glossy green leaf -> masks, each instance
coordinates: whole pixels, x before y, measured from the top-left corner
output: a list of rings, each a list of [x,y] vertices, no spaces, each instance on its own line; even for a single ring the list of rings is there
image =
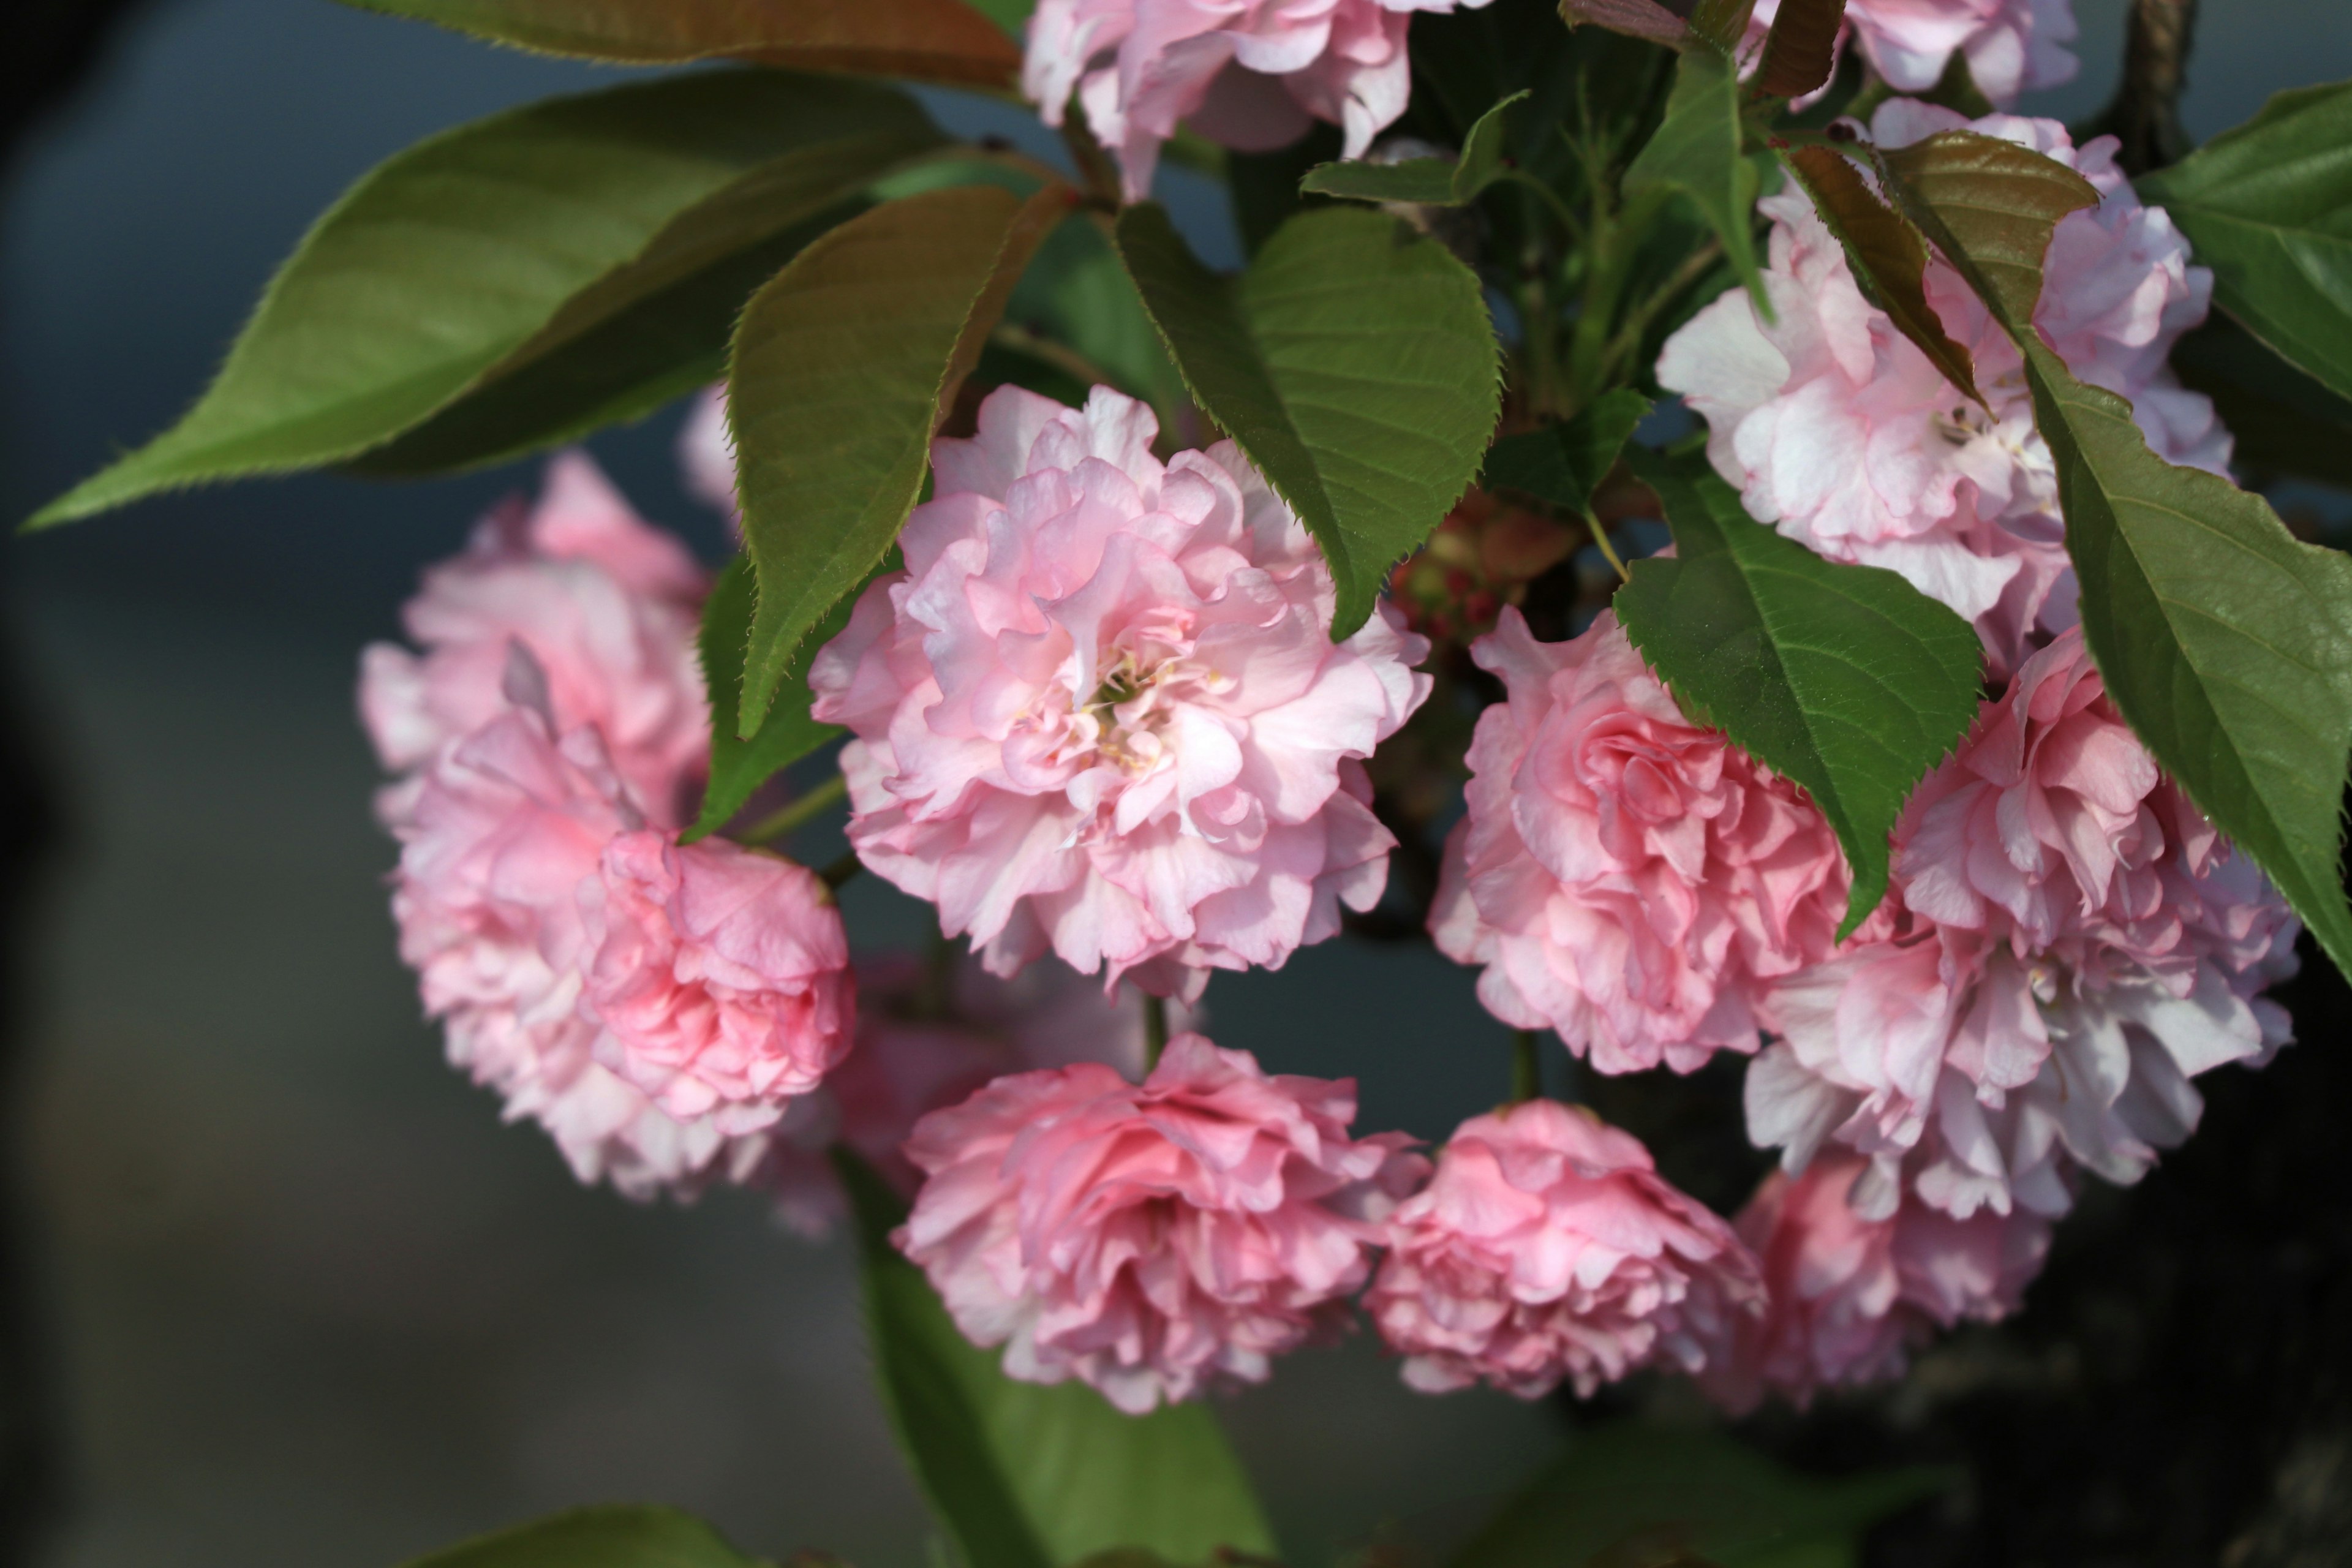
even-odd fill
[[[1486,456],[1482,480],[1487,488],[1518,490],[1570,515],[1581,515],[1651,406],[1649,401],[1628,388],[1612,390],[1568,422],[1515,435],[1497,441]]]
[[[1238,281],[1219,278],[1198,262],[1156,204],[1123,212],[1116,230],[1119,251],[1195,400],[1235,441],[1318,541],[1339,586],[1333,639],[1348,637],[1368,619],[1391,566],[1433,531],[1475,476],[1499,412],[1498,351],[1476,278],[1439,244],[1387,214],[1337,206],[1305,212],[1285,223]]]
[[[1197,1404],[1162,1407],[1146,1417],[1127,1417],[1076,1381],[1049,1386],[1014,1382],[999,1370],[1000,1352],[975,1348],[958,1331],[926,1278],[890,1246],[887,1234],[905,1216],[903,1205],[860,1160],[838,1152],[835,1158],[856,1215],[869,1336],[885,1403],[923,1492],[971,1568],[1066,1568],[1118,1548],[1136,1548],[1178,1565],[1206,1564],[1221,1548],[1270,1556],[1274,1541],[1246,1479],[1209,1409]]]
[[[2220,419],[2234,436],[2233,468],[2264,476],[2305,479],[2352,489],[2352,405],[2284,361],[2231,321],[2217,317],[2176,342],[2169,363],[2185,384],[2211,397]]]
[[[730,1546],[710,1526],[683,1512],[665,1508],[639,1506],[596,1506],[578,1509],[490,1534],[415,1560],[407,1568],[757,1568],[756,1562]]]
[[[720,59],[815,70],[845,71],[984,87],[1010,87],[1020,69],[1021,50],[997,21],[957,0],[343,0],[357,8],[428,22],[486,39],[542,52],[628,64],[672,64]]]
[[[1858,1568],[1862,1534],[1874,1523],[1953,1484],[1948,1471],[1909,1468],[1824,1480],[1788,1470],[1713,1429],[1655,1427],[1621,1422],[1578,1433],[1561,1458],[1508,1502],[1494,1521],[1453,1558],[1449,1568],[1629,1568],[1706,1563],[1715,1568]]]
[[[695,359],[697,344],[668,357],[646,346],[667,330],[664,306],[744,255],[773,245],[881,168],[937,142],[937,132],[905,94],[859,83],[751,71],[697,74],[540,103],[437,135],[376,168],[320,219],[271,283],[209,391],[175,426],[44,509],[34,526],[79,518],[156,491],[209,480],[308,468],[362,457],[460,405],[495,410],[502,381],[529,381],[556,416],[526,406],[486,444],[506,447],[536,419],[572,420],[615,395],[596,351],[614,351],[624,382]],[[431,438],[467,442],[444,428]]]
[[[2219,137],[2183,161],[2136,182],[2144,200],[2164,206],[2192,245],[2196,260],[2215,272],[2215,300],[2275,351],[2344,396],[2352,397],[2352,82],[2277,93],[2252,121]]]
[[[1387,163],[1350,161],[1325,163],[1311,169],[1301,182],[1302,191],[1360,201],[1458,206],[1473,201],[1507,170],[1506,110],[1530,96],[1524,89],[1496,102],[1470,128],[1458,158],[1424,157]]]
[[[1070,210],[1074,195],[1065,186],[1047,186],[1026,202],[996,185],[939,189],[889,202],[824,235],[762,289],[745,308],[730,359],[729,401],[747,545],[760,588],[744,667],[739,733],[756,733],[804,639],[883,556],[915,502],[925,477],[929,439],[995,325],[1020,270],[1045,234]]]
[[[2040,430],[2055,459],[2068,547],[2081,586],[2081,624],[2111,699],[2156,758],[2223,833],[2266,871],[2339,968],[2352,974],[2352,913],[2341,879],[2342,792],[2352,752],[2352,557],[2294,540],[2265,501],[2213,475],[2168,464],[2150,452],[2122,398],[2077,381],[2030,325],[2049,234],[2064,212],[2084,204],[2077,179],[2037,154],[1985,138],[1947,133],[1884,158],[1894,193],[2021,344]]]
[[[807,685],[807,668],[816,651],[845,627],[857,595],[848,594],[804,640],[787,670],[775,699],[755,733],[747,740],[738,734],[738,696],[758,590],[749,556],[738,556],[720,575],[705,606],[698,647],[711,712],[711,752],[709,773],[698,818],[681,838],[689,843],[720,829],[740,812],[753,794],[775,773],[842,733],[840,728],[816,721],[808,715],[814,696]]]
[[[1950,338],[1924,292],[1927,248],[1917,230],[1873,190],[1852,162],[1832,148],[1810,145],[1781,151],[1780,159],[1811,198],[1819,216],[1845,249],[1853,277],[1865,294],[1948,380],[1982,405],[1984,400],[1977,386],[1970,351]]]
[[[1690,26],[1685,19],[1653,0],[1559,0],[1559,14],[1570,26],[1590,25],[1681,50],[1690,43]]]
[[[1664,121],[1624,174],[1622,189],[1628,206],[1677,194],[1691,202],[1718,237],[1736,272],[1769,319],[1769,310],[1756,261],[1754,234],[1758,179],[1754,165],[1743,155],[1738,79],[1731,58],[1713,48],[1694,47],[1680,56]]]
[[[1844,19],[1845,0],[1782,0],[1770,26],[1752,86],[1763,96],[1793,99],[1811,92],[1829,82],[1834,69],[1837,38]]]
[[[1876,907],[1887,885],[1890,834],[1910,791],[1962,736],[1978,713],[1981,648],[1969,624],[1888,570],[1832,562],[1747,517],[1737,494],[1697,455],[1675,462],[1637,448],[1627,454],[1636,474],[1660,495],[1676,547],[1675,557],[1638,560],[1612,603],[1631,638],[1691,717],[1720,729],[1751,755],[1805,788],[1837,835],[1853,878],[1841,939]]]

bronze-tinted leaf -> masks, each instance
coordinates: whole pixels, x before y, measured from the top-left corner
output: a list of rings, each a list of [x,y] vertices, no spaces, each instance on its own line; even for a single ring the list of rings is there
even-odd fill
[[[2031,321],[2041,287],[2042,261],[2057,223],[2072,211],[2096,205],[2100,197],[2086,179],[2042,153],[2003,140],[1963,130],[1936,133],[1910,146],[1877,152],[1883,181],[1902,208],[1996,310],[2004,312],[2012,331]]]
[[[1836,42],[1844,14],[1844,0],[1783,0],[1770,27],[1753,85],[1764,96],[1793,99],[1811,92],[1829,82],[1834,68]]]
[[[1654,0],[1559,0],[1559,12],[1569,26],[1589,25],[1680,49],[1689,43],[1690,26],[1685,20]]]

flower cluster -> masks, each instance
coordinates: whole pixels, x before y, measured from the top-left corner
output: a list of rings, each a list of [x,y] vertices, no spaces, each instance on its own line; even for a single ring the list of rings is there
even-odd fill
[[[394,900],[404,958],[418,970],[426,1010],[445,1022],[451,1059],[550,1132],[582,1180],[607,1179],[635,1196],[755,1176],[793,1100],[811,1090],[848,1048],[854,1007],[845,932],[825,887],[802,866],[720,839],[682,845],[676,831],[708,758],[708,719],[692,637],[708,579],[674,540],[639,521],[583,456],[556,458],[540,505],[494,512],[464,556],[430,573],[405,621],[422,653],[379,644],[363,656],[360,708],[385,764],[405,772],[379,799],[380,814],[403,847]]]
[[[1764,283],[1776,317],[1769,325],[1742,291],[1726,292],[1667,342],[1657,376],[1709,423],[1708,456],[1755,518],[1832,559],[1887,567],[1976,623],[1997,672],[2007,673],[2039,642],[2074,621],[2074,580],[2063,546],[2054,461],[2034,426],[2020,352],[1956,272],[1939,259],[1928,265],[1926,293],[1950,339],[1970,352],[1984,406],[1964,395],[1861,293],[1837,239],[1793,187],[1759,204],[1774,223]],[[2173,342],[2205,318],[2213,285],[2162,209],[2143,206],[2114,161],[2116,142],[2103,137],[2077,149],[2056,121],[1997,115],[1973,121],[1934,106],[1895,99],[1876,110],[1870,133],[1880,146],[1905,146],[1939,131],[1965,128],[2027,146],[2074,169],[2102,194],[2099,206],[2068,215],[2053,234],[2033,324],[2077,377],[2126,397],[2154,451],[2170,461],[2221,472],[2231,448],[2207,397],[2182,388],[2165,363]]]

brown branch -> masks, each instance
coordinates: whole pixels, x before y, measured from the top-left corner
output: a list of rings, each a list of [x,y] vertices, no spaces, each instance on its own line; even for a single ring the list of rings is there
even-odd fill
[[[2098,121],[2097,129],[2117,135],[2121,144],[2118,161],[2126,173],[2135,176],[2178,161],[2192,147],[2179,119],[2179,101],[2184,89],[2198,0],[2133,0],[2127,21],[2123,79],[2115,100]]]

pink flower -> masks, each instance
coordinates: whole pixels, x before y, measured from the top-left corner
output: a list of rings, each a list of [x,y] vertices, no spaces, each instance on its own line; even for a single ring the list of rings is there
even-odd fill
[[[697,394],[677,437],[677,455],[685,489],[692,495],[724,514],[740,528],[736,464],[723,384],[716,384]]]
[[[2115,711],[2075,629],[2027,660],[1999,703],[1987,703],[1967,742],[1916,792],[1896,831],[1893,874],[1903,917],[1885,932],[1774,987],[1763,1013],[1781,1038],[1751,1068],[1747,1095],[1751,1135],[1762,1145],[1781,1145],[1792,1172],[1832,1139],[1873,1160],[1853,1199],[1867,1218],[1886,1218],[1906,1191],[1963,1220],[1981,1207],[2062,1215],[2072,1201],[2063,1173],[2070,1161],[2119,1184],[2134,1181],[2195,1126],[2201,1104],[2189,1079],[2227,1061],[2262,1062],[2290,1037],[2287,1015],[2258,994],[2294,970],[2295,921],[2251,861],[2234,853],[2167,779]]]
[[[1368,1251],[1394,1195],[1426,1166],[1395,1133],[1352,1141],[1346,1131],[1355,1110],[1352,1083],[1264,1074],[1253,1058],[1189,1033],[1171,1037],[1158,1067],[1140,1087],[1094,1063],[1001,1078],[959,1106],[929,1114],[918,1124],[906,1152],[929,1176],[895,1244],[925,1270],[966,1337],[983,1346],[1003,1345],[1007,1375],[1049,1384],[1076,1375],[1130,1415],[1191,1397],[1211,1378],[1263,1382],[1272,1358],[1337,1325],[1369,1271]]]
[[[1864,1162],[1849,1155],[1823,1155],[1796,1179],[1777,1172],[1764,1183],[1736,1222],[1739,1236],[1760,1257],[1769,1308],[1763,1315],[1736,1319],[1699,1378],[1702,1387],[1734,1414],[1746,1414],[1774,1390],[1802,1408],[1817,1389],[1890,1380],[1904,1373],[1911,1349],[1961,1321],[1995,1321],[2015,1310],[2047,1254],[2050,1221],[2024,1210],[2004,1217],[1987,1209],[1964,1221],[1906,1199],[1890,1217],[1866,1218],[1848,1204],[1847,1192],[1865,1173]]]
[[[916,510],[900,538],[908,571],[876,581],[812,668],[815,716],[855,731],[841,761],[854,806],[849,836],[865,865],[904,891],[937,902],[945,933],[969,933],[995,973],[1009,975],[1050,949],[1078,971],[1129,978],[1154,994],[1197,995],[1210,968],[1278,967],[1295,949],[1337,932],[1340,905],[1364,910],[1380,897],[1392,838],[1371,816],[1362,760],[1426,698],[1430,679],[1409,669],[1428,649],[1383,611],[1342,645],[1328,641],[1335,594],[1329,571],[1302,527],[1229,443],[1160,463],[1149,450],[1157,427],[1147,406],[1100,387],[1082,412],[1008,385],[982,403],[976,438],[933,443],[936,499]]]
[[[638,829],[604,846],[599,876],[581,885],[592,958],[586,974],[586,1005],[603,1026],[597,1056],[681,1121],[705,1117],[724,1135],[755,1132],[776,1124],[792,1099],[811,1092],[848,1051],[856,1002],[842,920],[825,886],[812,871],[777,856],[716,838],[682,846],[665,833]]]
[[[1848,0],[1839,44],[1856,37],[1872,68],[1899,92],[1920,93],[1936,87],[1956,53],[1965,58],[1974,83],[1993,104],[2006,107],[2022,91],[2051,88],[2074,79],[2080,64],[2063,46],[2074,40],[2078,31],[2068,0]],[[1758,0],[1748,34],[1748,49],[1759,49],[1780,0]]]
[[[1505,608],[1496,629],[1473,645],[1473,658],[1502,679],[1507,699],[1481,713],[1468,758],[1467,816],[1450,837],[1430,924],[1439,949],[1461,963],[1484,965],[1478,995],[1495,1016],[1521,1028],[1549,1027],[1603,1073],[1622,1073],[1665,1064],[1687,1073],[1719,1047],[1753,1052],[1759,1042],[1753,1000],[1759,986],[1827,957],[1843,909],[1847,879],[1832,831],[1798,791],[1710,730],[1690,723],[1607,611],[1580,637],[1558,645],[1536,642],[1517,610]]]
[[[992,1079],[1018,1072],[1099,1061],[1129,1078],[1140,1076],[1144,1057],[1143,1015],[1132,996],[1111,995],[1059,964],[1033,966],[1010,982],[992,976],[969,954],[953,955],[944,966],[887,953],[856,963],[858,995],[856,1047],[813,1096],[793,1105],[813,1112],[790,1118],[759,1183],[776,1196],[789,1225],[804,1235],[822,1237],[844,1215],[846,1205],[824,1150],[834,1142],[845,1143],[909,1199],[921,1184],[921,1174],[900,1151],[917,1121],[930,1111],[961,1102]],[[1194,1027],[1190,1009],[1171,1009],[1172,1026]]]
[[[1990,412],[1961,395],[1856,287],[1843,253],[1801,192],[1791,188],[1759,204],[1775,221],[1765,282],[1778,319],[1767,327],[1742,292],[1726,292],[1667,342],[1657,376],[1709,422],[1709,458],[1755,517],[1832,559],[1887,567],[1976,623],[2000,674],[2013,668],[2039,641],[2073,622],[2075,587],[2063,546],[2053,459],[2033,422],[2019,353],[1954,271],[1931,259],[1927,295],[1951,338],[1969,350]],[[2056,121],[1995,115],[1978,121],[1907,100],[1881,106],[1872,130],[1879,144],[1903,146],[1937,131],[1964,127],[2034,148],[2077,170],[2104,195],[2101,205],[2063,218],[2051,244],[2035,326],[2077,376],[2126,397],[2153,449],[2170,460],[2221,472],[2231,447],[2208,399],[2181,388],[2164,363],[2173,342],[2207,314],[2211,274],[2188,264],[2188,247],[2161,209],[2142,206],[2114,162],[2115,141],[2104,137],[2077,151]]]
[[[510,502],[484,520],[465,553],[427,572],[423,592],[404,607],[405,625],[423,654],[388,644],[371,645],[362,655],[361,712],[386,768],[411,771],[502,712],[510,647],[525,647],[541,672],[558,734],[593,723],[640,811],[658,825],[674,823],[691,804],[691,778],[707,760],[708,717],[695,642],[708,577],[675,539],[641,522],[585,455],[570,451],[551,461],[543,494],[535,509]],[[397,788],[385,809],[399,811]]]
[[[1389,1227],[1389,1251],[1364,1304],[1390,1346],[1404,1356],[1403,1379],[1423,1393],[1450,1392],[1483,1381],[1530,1400],[1571,1379],[1580,1397],[1644,1364],[1669,1363],[1695,1373],[1706,1364],[1706,1345],[1725,1341],[1734,1319],[1761,1308],[1757,1261],[1721,1219],[1661,1179],[1640,1142],[1576,1109],[1537,1099],[1465,1121],[1441,1152],[1430,1184],[1399,1206]]]
[[[1405,35],[1413,10],[1453,11],[1457,0],[1041,0],[1029,19],[1023,87],[1049,125],[1058,126],[1075,90],[1092,132],[1120,162],[1127,199],[1139,202],[1149,194],[1161,145],[1184,121],[1213,141],[1240,151],[1265,151],[1295,142],[1317,118],[1343,127],[1345,157],[1360,157],[1377,133],[1402,114],[1412,88]],[[1487,0],[1460,0],[1471,8]]]
[[[427,762],[393,828],[403,844],[394,900],[403,958],[417,970],[426,1013],[445,1020],[451,1062],[505,1097],[509,1119],[534,1119],[548,1131],[582,1182],[606,1180],[639,1199],[667,1189],[690,1194],[714,1176],[740,1176],[759,1163],[766,1140],[725,1133],[710,1117],[679,1121],[597,1059],[598,1022],[583,1002],[584,977],[592,953],[580,894],[596,881],[605,847],[643,826],[593,727],[582,725],[556,738],[542,705],[519,702]],[[529,655],[517,658],[528,686]]]

